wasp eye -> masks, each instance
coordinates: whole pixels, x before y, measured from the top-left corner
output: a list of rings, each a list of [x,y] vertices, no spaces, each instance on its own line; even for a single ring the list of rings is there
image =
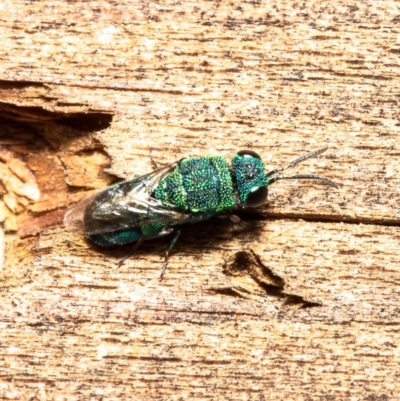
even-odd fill
[[[237,153],[238,155],[246,157],[246,156],[251,157],[258,158],[256,159],[261,159],[261,157],[255,152],[251,150],[242,150]]]
[[[249,194],[245,203],[246,207],[257,207],[262,205],[266,201],[268,193],[268,188],[267,186],[263,186],[261,187],[257,187],[253,188]]]

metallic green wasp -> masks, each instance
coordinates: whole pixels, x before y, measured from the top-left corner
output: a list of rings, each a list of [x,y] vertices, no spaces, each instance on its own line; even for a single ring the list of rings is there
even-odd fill
[[[68,230],[81,232],[94,243],[102,247],[108,247],[131,243],[135,243],[132,251],[136,250],[144,240],[158,237],[175,233],[167,249],[161,275],[165,273],[169,254],[181,232],[182,226],[205,220],[215,215],[223,213],[232,215],[235,210],[257,207],[265,203],[268,193],[268,186],[279,180],[290,179],[305,179],[318,180],[336,188],[336,183],[322,176],[307,174],[288,176],[281,175],[283,171],[296,165],[305,160],[319,155],[328,149],[324,148],[305,155],[291,162],[285,167],[266,173],[264,165],[259,155],[251,150],[243,150],[234,155],[230,167],[223,156],[188,157],[145,175],[121,182],[102,190],[96,194],[84,199],[67,211],[63,222]],[[233,216],[232,221],[240,220]]]

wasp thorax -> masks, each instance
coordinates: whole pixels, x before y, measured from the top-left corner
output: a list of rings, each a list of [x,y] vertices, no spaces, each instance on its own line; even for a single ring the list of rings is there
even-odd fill
[[[265,167],[259,155],[253,151],[249,150],[241,150],[232,158],[232,167],[236,181],[236,183],[239,199],[241,204],[248,207],[257,207],[264,203],[267,197],[268,191],[267,187],[268,181],[265,172]]]

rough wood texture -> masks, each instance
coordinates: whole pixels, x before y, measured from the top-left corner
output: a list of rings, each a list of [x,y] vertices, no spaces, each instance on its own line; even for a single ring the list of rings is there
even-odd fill
[[[400,357],[399,229],[400,147],[399,96],[400,10],[397,1],[331,1],[205,2],[20,2],[14,0],[0,5],[0,121],[0,218],[7,233],[7,257],[3,271],[0,310],[0,399],[160,399],[387,400],[399,399]],[[76,234],[67,233],[60,225],[66,207],[93,190],[121,178],[150,171],[153,163],[164,164],[189,155],[220,154],[230,157],[239,149],[251,148],[259,153],[271,170],[306,152],[329,145],[329,152],[295,170],[324,175],[341,184],[338,191],[310,182],[282,182],[271,187],[269,204],[260,209],[261,229],[238,233],[227,222],[216,220],[188,228],[173,255],[164,281],[158,280],[166,239],[149,241],[119,269],[116,263],[128,250],[97,251]]]

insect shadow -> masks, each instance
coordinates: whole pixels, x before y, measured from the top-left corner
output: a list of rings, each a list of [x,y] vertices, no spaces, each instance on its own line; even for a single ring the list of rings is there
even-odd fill
[[[243,236],[247,234],[251,237],[251,241],[256,241],[259,234],[259,230],[265,223],[264,218],[261,214],[244,212],[238,214],[239,220],[235,219],[233,221],[227,216],[219,216],[213,217],[206,221],[200,222],[194,225],[185,226],[184,233],[180,238],[179,244],[174,248],[174,252],[169,255],[172,257],[176,254],[187,253],[193,253],[197,254],[214,252],[215,249],[224,248],[224,245],[230,242],[234,236]],[[171,242],[172,233],[163,237],[159,237],[155,238],[151,241],[146,241],[138,247],[132,253],[132,245],[128,244],[105,248],[97,245],[88,239],[85,241],[91,248],[108,257],[114,257],[118,259],[118,268],[129,259],[134,261],[136,257],[140,259],[143,255],[165,253],[166,244]]]

